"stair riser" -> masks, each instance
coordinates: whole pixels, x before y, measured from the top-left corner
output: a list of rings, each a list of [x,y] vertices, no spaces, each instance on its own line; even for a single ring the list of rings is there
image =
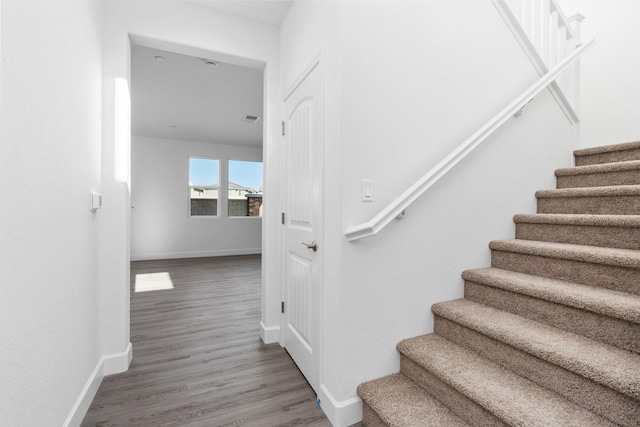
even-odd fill
[[[363,401],[363,418],[362,423],[367,427],[388,427],[388,425],[382,421],[376,413],[367,403]]]
[[[640,160],[640,149],[630,149],[632,150],[613,151],[613,152],[579,156],[575,156],[575,165],[578,166],[592,165],[597,164],[610,163],[622,161]]]
[[[576,225],[554,224],[522,223],[516,223],[516,239],[549,242],[576,244],[603,247],[640,250],[640,228],[630,227],[605,227]]]
[[[538,198],[537,203],[537,213],[566,214],[587,214],[610,215],[640,215],[640,197],[634,195],[632,196],[612,196],[594,197],[590,196],[582,197],[566,197]]]
[[[564,280],[589,286],[600,287],[635,294],[640,294],[640,285],[638,281],[640,270],[636,269],[556,258],[550,258],[541,256],[501,251],[492,249],[491,266],[497,268],[554,279]]]
[[[590,187],[610,186],[619,185],[636,185],[640,184],[640,170],[628,170],[624,171],[616,171],[603,173],[599,173],[557,176],[557,189],[567,188]]]
[[[553,390],[569,400],[620,425],[627,426],[636,426],[640,415],[640,409],[639,402],[631,398],[581,376],[522,351],[502,342],[486,336],[436,315],[434,319],[434,329],[435,333],[461,346],[465,347],[498,364],[538,384]]]
[[[494,426],[498,427],[507,426],[507,424],[478,404],[439,379],[433,374],[420,366],[405,356],[401,354],[400,365],[400,371],[406,376],[413,381],[436,399],[448,407],[461,418],[472,426]]]
[[[572,307],[562,305],[541,299],[469,281],[465,281],[465,298],[483,304],[584,336],[636,353],[640,353],[640,325],[622,320]]]

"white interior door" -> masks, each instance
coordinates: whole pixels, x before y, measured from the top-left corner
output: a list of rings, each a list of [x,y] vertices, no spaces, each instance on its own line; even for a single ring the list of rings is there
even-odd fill
[[[318,393],[319,371],[318,346],[318,304],[321,282],[321,270],[320,265],[322,257],[321,226],[322,201],[321,196],[321,150],[322,146],[320,69],[317,62],[285,99],[285,179],[286,185],[284,209],[284,327],[284,346],[314,389]]]

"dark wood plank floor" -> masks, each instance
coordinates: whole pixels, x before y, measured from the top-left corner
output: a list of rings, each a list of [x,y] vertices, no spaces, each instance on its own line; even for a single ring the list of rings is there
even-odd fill
[[[327,426],[331,425],[315,402],[315,394],[286,352],[277,344],[264,345],[259,338],[260,304],[260,256],[237,256],[229,257],[133,262],[131,266],[132,285],[131,296],[131,338],[135,357],[128,372],[105,378],[81,426],[261,426]],[[175,289],[134,293],[135,275],[168,271]]]

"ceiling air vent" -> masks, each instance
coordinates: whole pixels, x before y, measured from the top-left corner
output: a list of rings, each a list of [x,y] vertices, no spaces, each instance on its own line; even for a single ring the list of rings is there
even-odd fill
[[[241,120],[244,122],[253,124],[259,121],[260,117],[256,116],[249,115],[245,115]]]

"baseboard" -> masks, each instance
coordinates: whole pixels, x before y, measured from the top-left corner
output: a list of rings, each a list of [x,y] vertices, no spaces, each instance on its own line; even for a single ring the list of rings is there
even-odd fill
[[[262,254],[262,248],[246,248],[244,249],[214,250],[206,251],[169,252],[147,253],[137,254],[131,253],[130,257],[131,261],[144,261],[149,260],[172,259],[192,258],[224,256],[245,255]]]
[[[101,358],[90,376],[63,425],[63,427],[76,427],[80,426],[98,390],[103,378],[103,358]]]
[[[132,346],[129,342],[124,352],[106,356],[102,356],[91,374],[62,427],[76,427],[80,426],[98,390],[104,376],[123,372],[127,370],[132,359]]]
[[[125,372],[128,368],[130,364],[133,357],[132,348],[132,344],[129,342],[124,352],[108,355],[102,356],[103,366],[103,376],[110,375]]]
[[[334,427],[347,427],[359,422],[362,420],[362,400],[357,396],[342,402],[338,402],[331,394],[323,384],[320,387],[319,403],[325,414]]]
[[[260,325],[260,336],[263,342],[267,344],[279,342],[280,338],[280,326],[273,326],[269,327],[265,326],[261,320]]]

